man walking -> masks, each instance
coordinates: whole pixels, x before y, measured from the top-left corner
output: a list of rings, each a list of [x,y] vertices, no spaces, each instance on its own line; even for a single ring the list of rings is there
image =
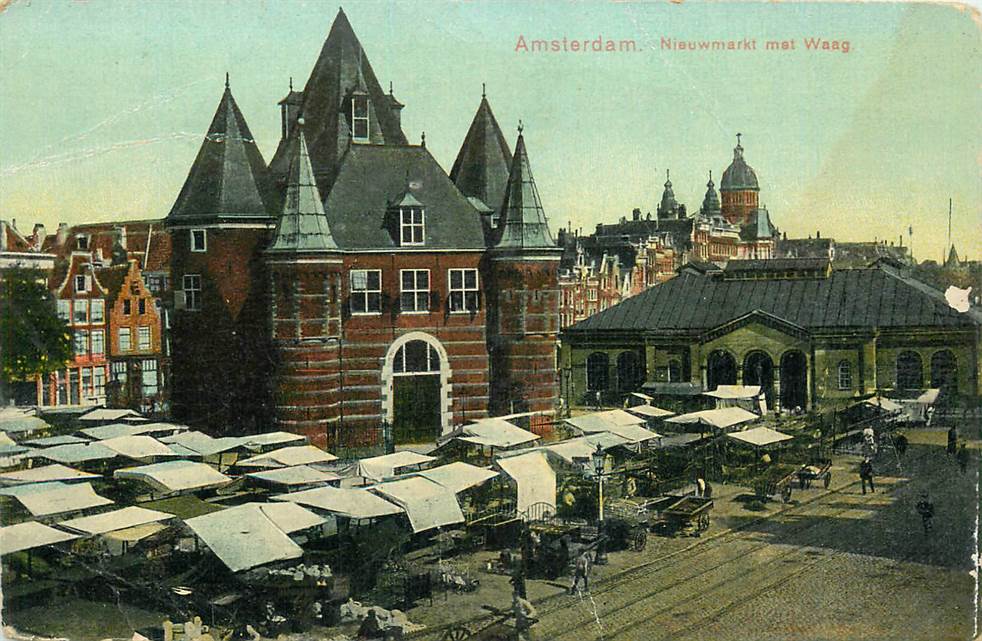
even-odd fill
[[[953,424],[948,431],[947,436],[947,455],[950,457],[956,454],[957,443],[958,437],[956,428]]]
[[[866,495],[866,486],[868,482],[871,493],[875,493],[873,469],[872,463],[869,457],[865,457],[860,465],[859,474],[862,485],[862,494]]]
[[[930,501],[927,493],[923,493],[921,496],[921,500],[915,506],[922,519],[922,523],[925,535],[927,535],[933,528],[932,520],[934,515],[934,504]]]
[[[970,456],[965,443],[962,443],[959,448],[956,455],[956,459],[962,474],[966,474]]]
[[[589,590],[588,581],[588,577],[591,569],[592,561],[589,550],[584,550],[578,557],[575,563],[574,578],[569,590],[571,594],[575,592],[581,579],[582,579],[584,592]]]

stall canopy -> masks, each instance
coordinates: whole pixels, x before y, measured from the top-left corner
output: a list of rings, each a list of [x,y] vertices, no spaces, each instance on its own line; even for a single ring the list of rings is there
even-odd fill
[[[436,460],[435,457],[420,454],[410,451],[403,451],[376,457],[362,459],[358,462],[357,475],[369,480],[378,481],[394,475],[396,470],[407,467],[421,465]]]
[[[665,423],[684,424],[699,424],[716,429],[725,430],[750,421],[759,419],[758,415],[738,407],[727,407],[700,411],[686,414],[666,419]]]
[[[422,477],[430,480],[456,493],[478,486],[498,476],[498,472],[462,462],[455,462],[434,468],[417,473]]]
[[[415,476],[414,477],[384,482],[369,489],[403,508],[407,514],[413,531],[419,532],[463,522],[464,517],[454,491],[426,478]]]
[[[650,405],[637,405],[626,409],[627,412],[634,414],[645,419],[662,419],[675,415],[675,413],[667,410]]]
[[[81,444],[89,442],[87,439],[71,435],[61,435],[29,440],[24,443],[38,447],[51,447],[64,445]]]
[[[79,417],[79,420],[83,422],[93,422],[116,421],[125,417],[136,416],[140,416],[136,411],[128,409],[117,409],[97,408]]]
[[[113,504],[113,501],[96,494],[89,482],[70,484],[58,482],[49,482],[10,487],[0,490],[0,495],[11,496],[16,499],[35,517],[47,516],[77,511]]]
[[[567,423],[577,430],[584,434],[600,433],[605,432],[615,434],[632,443],[639,443],[660,436],[640,426],[646,419],[619,410],[595,413],[567,419]]]
[[[9,414],[6,418],[0,419],[0,431],[12,434],[27,434],[49,428],[49,424],[39,417],[25,414]]]
[[[275,500],[288,501],[345,517],[357,519],[369,519],[402,513],[404,509],[364,489],[350,488],[324,487],[274,496]]]
[[[109,539],[130,544],[138,542],[166,529],[169,527],[161,523],[147,523],[110,532],[104,535]]]
[[[120,509],[95,515],[68,520],[57,524],[61,527],[90,535],[97,535],[133,527],[149,523],[166,521],[175,518],[170,514],[134,506],[129,506]]]
[[[13,472],[0,473],[0,485],[14,485],[32,483],[38,483],[54,481],[80,481],[98,478],[99,475],[85,472],[58,464],[49,465]]]
[[[598,445],[605,451],[613,447],[629,444],[629,440],[609,432],[598,432],[591,435],[565,440],[540,448],[551,453],[569,463],[583,462],[584,459],[589,461],[591,455],[595,452]]]
[[[154,491],[165,494],[208,489],[224,486],[233,480],[215,469],[208,464],[182,460],[178,460],[116,470],[113,475],[119,479],[132,479],[142,481],[151,487]]]
[[[447,438],[455,438],[466,443],[503,449],[507,449],[532,442],[541,437],[500,418],[490,418],[476,421],[472,424],[459,427]]]
[[[161,442],[170,445],[176,444],[203,457],[212,456],[237,449],[245,449],[242,437],[228,437],[214,438],[199,431],[187,431],[159,438]]]
[[[897,402],[885,397],[876,396],[859,402],[863,405],[876,408],[889,413],[898,413],[903,410],[902,406]]]
[[[337,460],[337,456],[311,445],[284,447],[237,462],[236,465],[246,467],[277,468],[301,465],[306,465],[327,463]]]
[[[556,475],[543,452],[531,452],[505,458],[498,458],[497,463],[505,473],[517,483],[517,510],[520,514],[533,505],[540,503],[546,504],[554,514],[556,506]]]
[[[70,464],[78,464],[93,461],[112,459],[118,457],[119,453],[99,443],[83,442],[85,443],[66,444],[37,450],[30,457],[35,458],[41,458],[59,463]]]
[[[0,555],[5,555],[16,552],[55,544],[76,539],[78,535],[65,532],[34,521],[28,521],[5,527],[0,527]]]
[[[251,449],[261,450],[273,447],[282,446],[289,443],[297,443],[305,441],[306,437],[302,435],[281,431],[277,431],[260,434],[250,435],[242,438],[246,446]]]
[[[79,433],[96,440],[105,440],[115,438],[122,436],[129,436],[139,434],[142,426],[134,424],[120,423],[109,423],[111,424],[102,425],[95,427],[89,427],[79,430]]]
[[[274,562],[300,558],[304,551],[259,508],[253,505],[244,505],[188,519],[184,522],[206,546],[234,573]]]
[[[340,480],[340,476],[334,473],[322,471],[306,465],[298,465],[271,470],[248,473],[247,477],[273,485],[279,485],[287,487],[323,484]]]
[[[157,437],[166,436],[190,430],[188,426],[181,424],[165,422],[149,422],[141,418],[140,422],[133,424],[136,429],[130,434],[137,435],[149,435]]]
[[[703,392],[704,396],[716,398],[716,408],[738,407],[761,414],[766,414],[767,410],[766,399],[762,393],[761,386],[727,385],[719,385],[715,390]]]
[[[324,518],[296,503],[279,501],[266,503],[254,502],[246,503],[240,506],[233,507],[228,509],[233,511],[251,507],[258,509],[280,529],[286,533],[290,534],[322,525],[327,522]]]
[[[98,443],[116,452],[125,457],[137,460],[144,460],[160,458],[172,458],[178,455],[163,443],[149,436],[137,435],[128,435],[100,441]]]
[[[778,443],[792,439],[792,436],[764,427],[758,427],[744,431],[729,433],[727,437],[740,442],[756,447],[761,447]]]

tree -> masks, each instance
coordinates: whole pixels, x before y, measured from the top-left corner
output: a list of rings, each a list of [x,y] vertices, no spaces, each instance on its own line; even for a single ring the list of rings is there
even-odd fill
[[[70,331],[65,322],[58,316],[54,298],[47,288],[44,272],[35,269],[14,268],[3,271],[0,280],[0,365],[4,387],[12,383],[33,381],[38,375],[46,375],[61,369],[73,356],[73,346]]]

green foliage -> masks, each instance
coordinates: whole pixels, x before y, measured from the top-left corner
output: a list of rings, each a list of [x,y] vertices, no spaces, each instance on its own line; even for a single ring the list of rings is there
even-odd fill
[[[66,323],[58,317],[54,298],[47,288],[44,274],[38,270],[16,268],[3,271],[0,283],[0,338],[2,345],[2,375],[5,381],[30,381],[40,374],[47,374],[62,368],[73,356],[72,338]]]

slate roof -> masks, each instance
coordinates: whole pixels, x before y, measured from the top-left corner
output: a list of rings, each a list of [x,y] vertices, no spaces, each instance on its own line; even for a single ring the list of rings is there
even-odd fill
[[[732,259],[727,262],[723,273],[729,274],[747,272],[779,272],[795,270],[800,271],[823,271],[829,266],[828,258],[817,258],[784,258],[762,259]]]
[[[344,157],[336,180],[325,201],[326,216],[335,240],[341,249],[398,249],[398,222],[390,212],[390,206],[407,191],[407,181],[414,196],[425,207],[424,245],[413,249],[485,249],[484,235],[478,212],[450,180],[425,147],[402,145],[352,145]]]
[[[499,207],[503,200],[509,176],[509,169],[512,159],[512,153],[485,96],[482,96],[481,102],[463,142],[450,173],[450,177],[461,192],[470,197],[475,197],[492,209]]]
[[[275,201],[267,166],[227,84],[210,126],[179,195],[167,218],[167,224],[196,223],[210,223],[224,221],[268,219]]]
[[[666,181],[664,184],[664,190],[657,211],[659,217],[674,217],[678,207],[678,203],[675,196],[670,178],[669,170],[666,170]]]
[[[918,326],[964,328],[978,324],[973,319],[950,308],[940,293],[879,268],[833,271],[828,278],[800,279],[730,280],[685,272],[566,329],[567,334],[604,331],[700,332],[714,328],[759,310],[806,329],[869,327],[903,327]]]
[[[549,230],[548,224],[531,170],[523,135],[520,128],[506,189],[505,198],[501,207],[500,235],[495,246],[501,249],[559,249]]]
[[[738,143],[734,150],[734,159],[723,173],[720,186],[720,191],[741,190],[759,190],[758,180],[754,170],[746,163],[743,154],[744,150],[738,139]]]
[[[721,203],[712,178],[712,173],[710,170],[709,179],[707,183],[707,189],[700,212],[705,216],[709,217],[721,213]]]
[[[741,228],[740,235],[741,239],[747,241],[767,239],[773,238],[776,234],[776,230],[771,221],[769,216],[769,212],[764,208],[757,208],[751,213],[746,222]]]

